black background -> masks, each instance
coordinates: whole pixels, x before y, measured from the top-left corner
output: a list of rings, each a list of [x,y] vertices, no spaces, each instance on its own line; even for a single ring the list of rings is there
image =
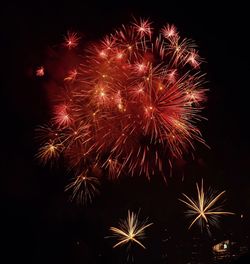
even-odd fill
[[[181,254],[188,254],[189,250],[186,246],[193,232],[186,229],[188,224],[183,215],[183,208],[177,200],[183,191],[189,193],[195,192],[194,183],[203,177],[206,183],[219,190],[227,189],[227,207],[237,215],[223,220],[220,228],[213,231],[213,238],[217,240],[233,235],[238,239],[242,233],[249,232],[250,205],[249,152],[249,69],[248,14],[246,5],[238,1],[219,5],[218,3],[185,1],[189,3],[164,1],[124,2],[66,1],[39,1],[14,3],[9,1],[5,3],[1,9],[1,69],[1,102],[2,110],[1,123],[2,141],[1,148],[2,210],[1,217],[4,221],[2,228],[2,240],[7,249],[7,264],[17,260],[29,263],[123,263],[127,253],[125,249],[112,250],[112,240],[103,238],[109,234],[109,226],[116,225],[118,219],[125,216],[128,208],[135,210],[141,209],[141,217],[148,216],[155,225],[148,229],[148,237],[145,241],[147,251],[135,250],[135,263],[165,263],[162,256],[165,251],[169,254],[169,263],[182,263],[179,259]],[[143,179],[129,179],[114,183],[105,183],[100,196],[87,208],[78,207],[68,202],[68,196],[63,192],[66,181],[65,171],[60,166],[53,168],[41,167],[34,158],[37,146],[34,140],[34,128],[45,122],[49,115],[47,101],[44,95],[41,82],[34,77],[32,72],[44,59],[44,50],[48,47],[60,42],[68,29],[81,32],[89,39],[99,39],[114,28],[131,21],[132,16],[149,18],[159,27],[167,22],[175,24],[184,36],[194,39],[199,46],[200,53],[207,61],[202,70],[207,73],[208,101],[203,114],[209,119],[201,124],[201,129],[210,150],[202,146],[197,146],[196,159],[186,164],[184,169],[185,181],[181,182],[180,171],[169,180],[166,186],[159,180],[154,180],[150,183]],[[162,240],[171,235],[170,241],[165,247]],[[241,213],[245,217],[240,220]]]

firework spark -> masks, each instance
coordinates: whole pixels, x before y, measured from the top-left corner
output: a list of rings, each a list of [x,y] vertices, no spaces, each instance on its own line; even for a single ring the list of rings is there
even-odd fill
[[[46,142],[42,147],[41,146],[37,154],[37,156],[43,164],[45,164],[50,161],[52,161],[56,159],[60,156],[60,152],[62,151],[62,145],[60,144],[58,144],[52,141],[48,141],[50,142]]]
[[[154,223],[147,223],[147,219],[141,222],[140,222],[138,218],[138,214],[131,212],[128,209],[128,215],[126,219],[124,219],[120,220],[119,227],[110,227],[110,231],[112,231],[114,237],[116,237],[118,241],[113,247],[114,248],[119,247],[117,246],[127,245],[125,244],[131,245],[131,243],[135,243],[142,247],[144,249],[146,248],[145,247],[140,241],[144,239],[145,237],[145,229],[152,225]]]
[[[134,25],[137,32],[140,36],[141,37],[147,36],[151,36],[152,32],[151,24],[153,24],[148,20],[140,19],[140,22],[135,22]]]
[[[174,25],[167,25],[158,32],[154,30],[150,21],[141,19],[121,28],[106,36],[103,40],[87,45],[80,55],[80,64],[69,68],[59,62],[59,69],[66,68],[63,76],[65,88],[58,84],[58,100],[51,100],[53,112],[51,122],[58,132],[57,140],[62,146],[62,154],[79,172],[87,169],[82,165],[97,166],[107,172],[112,180],[123,173],[130,175],[144,175],[149,179],[155,174],[160,174],[164,176],[169,164],[175,159],[183,158],[184,153],[195,151],[195,142],[205,143],[196,124],[202,119],[201,112],[206,96],[206,90],[203,86],[204,78],[199,69],[202,61],[193,42],[187,39],[182,39]],[[80,38],[77,33],[68,32],[64,44],[70,49],[78,46]],[[74,55],[67,52],[67,63],[71,65],[69,57]],[[50,132],[48,138],[42,140],[48,142],[50,138]],[[56,155],[46,155],[51,158]],[[59,83],[56,79],[55,83]]]
[[[63,79],[66,81],[74,81],[75,80],[78,73],[76,69],[72,70],[68,72],[68,76]]]
[[[70,49],[77,47],[79,43],[80,37],[77,33],[68,31],[66,36],[65,37],[65,43],[64,43],[67,48]]]
[[[41,66],[37,68],[36,72],[36,76],[40,77],[44,76],[45,72],[44,68],[45,67]]]
[[[168,24],[162,28],[162,33],[165,38],[169,39],[174,38],[178,38],[178,33],[176,27],[174,25],[170,25]]]
[[[209,192],[204,192],[203,183],[203,178],[202,180],[200,188],[197,182],[196,185],[198,198],[197,196],[197,200],[196,200],[189,197],[185,194],[183,192],[184,199],[179,199],[181,202],[185,204],[188,208],[187,215],[190,216],[194,217],[189,227],[189,230],[195,223],[199,224],[202,229],[204,226],[209,227],[209,225],[216,225],[218,222],[218,217],[224,215],[232,215],[235,213],[224,211],[223,212],[222,205],[223,204],[218,204],[218,202],[222,197],[225,193],[225,191],[223,191],[217,194],[211,190],[207,191]]]
[[[76,200],[76,202],[80,204],[84,204],[91,203],[93,199],[99,192],[99,188],[100,182],[98,178],[94,177],[88,176],[88,171],[85,171],[75,177],[65,188],[65,191],[72,191],[71,200],[71,201]]]

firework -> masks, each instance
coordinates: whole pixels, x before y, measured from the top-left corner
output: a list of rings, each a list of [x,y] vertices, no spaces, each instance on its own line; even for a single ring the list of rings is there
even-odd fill
[[[37,156],[42,163],[45,164],[50,161],[52,161],[58,159],[62,150],[62,145],[54,142],[55,141],[50,140],[50,141],[45,143],[38,151]]]
[[[112,231],[114,237],[116,237],[118,241],[113,247],[114,248],[127,244],[129,246],[133,243],[135,243],[144,249],[145,249],[145,247],[141,242],[145,237],[145,229],[152,225],[154,223],[148,223],[147,219],[141,222],[140,222],[138,218],[138,214],[131,212],[128,209],[128,215],[126,219],[124,219],[120,220],[118,228],[116,227],[110,227],[110,231]]]
[[[69,50],[78,46],[80,38],[78,34],[77,33],[68,31],[67,34],[67,36],[65,36],[65,42],[64,44]]]
[[[40,77],[44,76],[45,72],[44,73],[44,68],[45,67],[41,66],[37,68],[36,71],[36,76]]]
[[[71,197],[71,201],[76,200],[76,202],[80,204],[84,204],[91,203],[94,197],[99,193],[99,188],[100,182],[97,177],[92,177],[88,175],[88,171],[85,171],[73,178],[71,182],[65,187],[65,191],[71,191],[72,193]]]
[[[202,180],[200,188],[197,182],[196,184],[197,192],[197,196],[198,196],[196,200],[189,197],[185,194],[183,194],[184,198],[185,199],[179,199],[181,202],[185,204],[188,208],[187,215],[192,217],[194,218],[191,223],[189,227],[189,229],[196,223],[198,223],[203,230],[204,225],[205,227],[209,228],[210,225],[216,225],[218,222],[218,218],[223,215],[233,215],[234,213],[223,211],[222,204],[218,204],[222,197],[225,193],[225,191],[215,194],[217,193],[211,190],[211,189],[206,192],[204,191],[203,184],[203,178]]]
[[[196,124],[202,119],[201,112],[206,96],[206,90],[203,86],[204,80],[203,75],[199,69],[202,61],[198,54],[194,42],[185,38],[181,38],[175,26],[171,25],[164,26],[158,33],[154,30],[150,21],[141,19],[137,22],[121,27],[100,41],[85,45],[80,56],[80,64],[69,70],[67,66],[62,78],[65,88],[60,84],[58,88],[58,98],[51,101],[53,112],[51,120],[53,130],[57,131],[56,139],[54,133],[43,133],[42,144],[56,140],[61,145],[60,152],[77,171],[84,171],[86,163],[90,167],[98,166],[108,173],[110,179],[116,178],[124,172],[128,175],[145,175],[148,179],[157,173],[165,176],[165,171],[174,159],[182,158],[185,153],[194,151],[196,141],[205,143]],[[64,45],[70,49],[80,45],[78,33],[67,32]],[[47,152],[45,156],[49,158],[58,157]],[[70,64],[70,58],[71,52],[67,52],[67,63]],[[46,149],[46,145],[42,145],[40,150]],[[43,159],[44,155],[37,155]]]
[[[72,69],[74,70],[70,70],[68,73],[68,76],[64,78],[64,81],[74,81],[75,80],[78,73],[76,69]]]

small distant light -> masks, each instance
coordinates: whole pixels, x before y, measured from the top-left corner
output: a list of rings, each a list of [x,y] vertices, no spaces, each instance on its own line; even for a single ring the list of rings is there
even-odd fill
[[[121,59],[123,56],[123,54],[122,53],[118,53],[117,55],[117,59]]]
[[[141,87],[139,90],[138,88],[138,91],[139,93],[144,91],[143,90]]]
[[[42,66],[40,67],[38,67],[36,71],[36,76],[40,77],[43,76],[44,76],[44,67]]]
[[[101,91],[100,94],[101,97],[104,97],[105,96],[105,92],[103,91]]]
[[[69,49],[76,48],[74,47],[78,46],[80,38],[78,34],[74,32],[69,32],[68,30],[67,34],[64,39],[65,39],[65,41],[64,45]]]
[[[103,58],[104,58],[108,55],[103,51],[102,51],[98,54]]]

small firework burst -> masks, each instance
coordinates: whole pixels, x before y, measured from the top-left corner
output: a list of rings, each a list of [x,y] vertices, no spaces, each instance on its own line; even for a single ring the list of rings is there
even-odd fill
[[[79,37],[78,33],[68,31],[67,34],[64,39],[65,39],[65,43],[64,43],[65,45],[69,50],[78,46],[80,38],[80,35]]]
[[[152,29],[151,24],[152,24],[149,20],[145,19],[140,19],[140,21],[133,24],[137,33],[141,36],[140,37],[148,36],[150,37],[152,33]]]
[[[65,104],[63,104],[55,106],[55,115],[54,120],[55,124],[56,124],[60,127],[68,127],[70,124],[72,120],[71,121],[70,111],[70,107]]]
[[[129,248],[133,242],[134,243],[138,245],[144,249],[147,248],[142,244],[141,239],[142,241],[145,237],[145,229],[152,225],[154,223],[148,223],[148,219],[141,221],[139,221],[137,213],[131,212],[128,209],[128,215],[126,219],[124,219],[120,220],[118,227],[110,227],[110,231],[113,233],[113,237],[116,237],[118,241],[113,247],[114,248],[124,245],[128,245]]]
[[[36,76],[40,77],[44,76],[45,72],[45,70],[43,66],[41,66],[37,68],[36,71]]]
[[[176,27],[173,25],[168,24],[162,28],[161,32],[163,36],[167,39],[171,39],[178,38],[178,33]]]
[[[218,223],[218,218],[223,215],[232,215],[235,213],[224,211],[223,210],[222,204],[218,204],[219,201],[225,193],[225,191],[215,194],[217,193],[211,190],[211,189],[206,192],[204,191],[203,184],[203,178],[202,180],[200,188],[197,182],[196,185],[198,198],[196,200],[189,197],[185,194],[183,192],[184,199],[179,199],[181,202],[185,204],[188,208],[186,212],[187,215],[194,218],[191,223],[189,227],[189,229],[196,223],[198,223],[202,230],[204,227],[209,228],[210,225],[217,225]]]
[[[108,173],[109,179],[115,179],[119,178],[120,174],[122,170],[122,165],[116,160],[110,158],[109,160],[104,163],[102,167],[105,167],[103,168],[108,169]]]
[[[100,181],[97,177],[89,176],[89,175],[88,171],[85,171],[73,178],[69,184],[65,187],[65,191],[70,191],[72,192],[70,200],[72,201],[74,200],[79,204],[81,204],[85,205],[89,203],[92,203],[93,199],[99,192]]]
[[[49,140],[51,141],[45,143],[45,144],[41,146],[39,150],[38,149],[37,158],[44,164],[45,164],[51,161],[58,159],[63,148],[63,145],[59,143],[57,143],[52,140]]]
[[[68,72],[68,76],[64,78],[64,81],[74,81],[75,80],[78,73],[76,69],[74,69]]]

